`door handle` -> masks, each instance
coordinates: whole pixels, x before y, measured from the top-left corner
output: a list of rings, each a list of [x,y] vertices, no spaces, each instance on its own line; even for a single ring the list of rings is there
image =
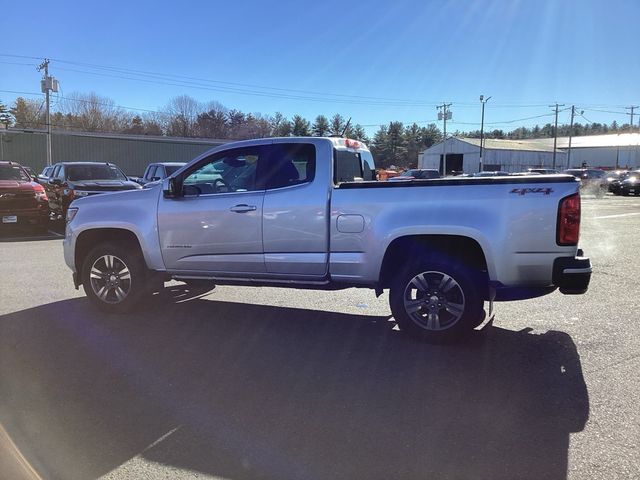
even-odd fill
[[[238,213],[245,213],[250,211],[254,211],[258,208],[256,206],[252,205],[243,204],[239,204],[234,206],[230,208],[230,211]]]

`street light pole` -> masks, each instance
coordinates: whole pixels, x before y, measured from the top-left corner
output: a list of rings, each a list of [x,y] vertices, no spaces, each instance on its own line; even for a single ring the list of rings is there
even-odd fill
[[[480,95],[480,99],[482,107],[481,122],[481,128],[480,132],[481,136],[480,141],[480,151],[479,168],[479,172],[483,172],[483,147],[484,137],[483,133],[484,119],[485,103],[492,97],[490,96],[485,99],[484,95]]]

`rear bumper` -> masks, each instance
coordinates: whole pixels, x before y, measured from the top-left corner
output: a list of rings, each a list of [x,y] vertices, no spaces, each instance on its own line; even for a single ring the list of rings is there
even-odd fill
[[[558,287],[561,293],[566,294],[582,294],[586,292],[588,288],[592,272],[592,266],[589,258],[584,256],[582,250],[578,250],[578,255],[575,257],[562,257],[555,259],[553,267],[553,284]]]

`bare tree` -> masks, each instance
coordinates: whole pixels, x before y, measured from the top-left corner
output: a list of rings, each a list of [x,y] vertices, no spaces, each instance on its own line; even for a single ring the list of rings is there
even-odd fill
[[[180,95],[170,100],[165,110],[169,118],[167,129],[167,134],[171,136],[192,137],[197,136],[197,130],[196,126],[198,115],[205,111],[205,107],[199,102],[193,98],[187,95]]]
[[[66,96],[61,102],[59,111],[65,115],[65,127],[70,128],[78,128],[84,131],[97,132],[95,131],[112,132],[119,132],[125,130],[130,124],[133,117],[130,113],[117,106],[113,100],[107,97],[103,97],[93,92],[86,94],[74,92]]]

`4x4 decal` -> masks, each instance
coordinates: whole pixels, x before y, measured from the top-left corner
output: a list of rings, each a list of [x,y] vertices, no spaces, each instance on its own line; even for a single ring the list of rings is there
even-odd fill
[[[509,193],[513,194],[517,194],[523,196],[530,193],[537,194],[549,195],[553,192],[553,188],[513,188]]]

